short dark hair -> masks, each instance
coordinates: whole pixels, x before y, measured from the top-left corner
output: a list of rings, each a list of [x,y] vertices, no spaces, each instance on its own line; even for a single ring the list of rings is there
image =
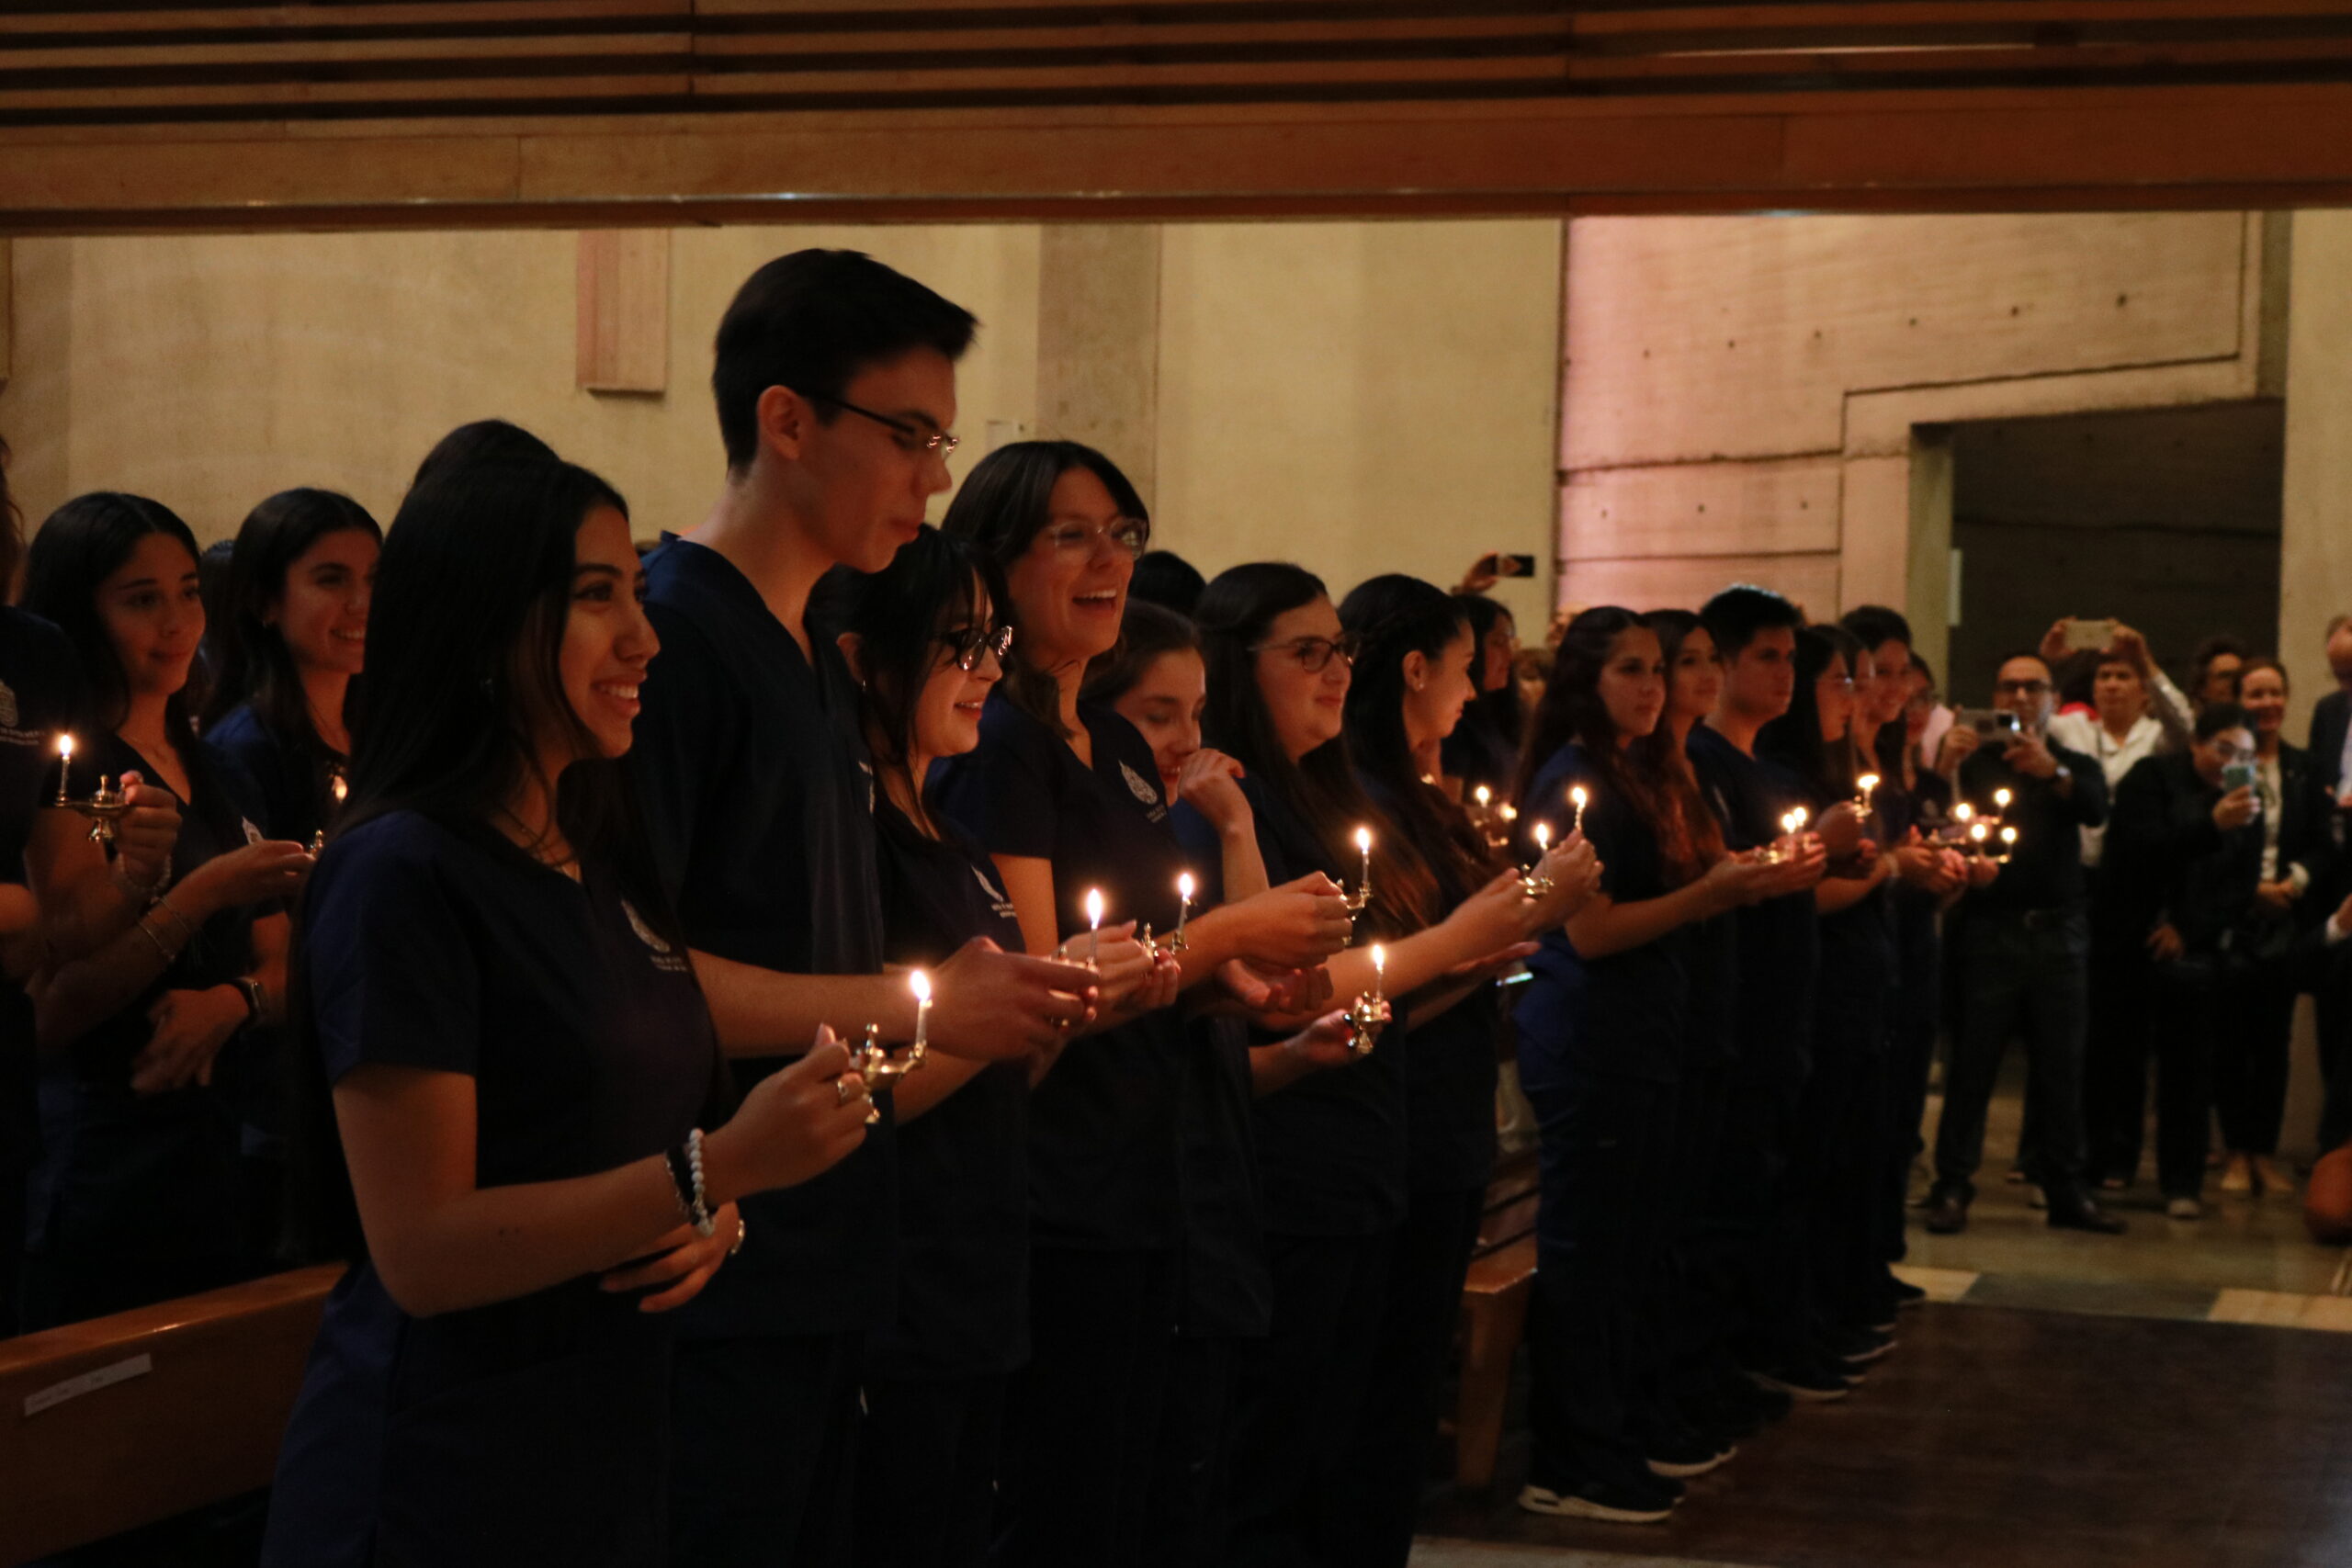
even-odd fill
[[[1147,550],[1136,561],[1128,590],[1130,602],[1143,601],[1188,617],[1192,614],[1206,583],[1204,575],[1181,556],[1165,549]]]
[[[2252,719],[2244,707],[2238,702],[2226,700],[2209,705],[2198,712],[2193,728],[2194,738],[2202,742],[2231,728],[2253,728]]]
[[[1701,610],[1701,620],[1716,648],[1718,656],[1728,664],[1762,631],[1783,627],[1795,631],[1806,625],[1804,614],[1791,600],[1770,590],[1748,584],[1736,584],[1713,595]]]
[[[2046,674],[2055,681],[2055,671],[2050,663],[2037,649],[2018,647],[2011,649],[2002,653],[1993,663],[1992,671],[1996,680],[2000,669],[2010,662],[2020,660],[2030,660],[2041,665]]]
[[[759,446],[757,404],[767,388],[782,385],[815,400],[837,400],[862,370],[926,347],[955,362],[967,351],[978,321],[969,311],[861,252],[807,248],[775,259],[757,269],[739,289],[717,329],[712,385],[724,449],[730,472],[749,466]],[[819,422],[830,423],[838,411],[820,410]]]
[[[1906,617],[1890,606],[1865,604],[1848,611],[1838,624],[1860,640],[1864,649],[1873,652],[1889,641],[1900,642],[1907,650],[1913,642],[1913,634]]]

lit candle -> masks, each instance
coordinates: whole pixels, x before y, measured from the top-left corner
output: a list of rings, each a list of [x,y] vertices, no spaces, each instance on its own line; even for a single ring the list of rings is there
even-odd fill
[[[346,778],[341,771],[337,769],[332,776],[331,790],[334,803],[339,807],[346,801],[348,794],[348,785]]]
[[[1863,773],[1857,781],[1857,807],[1866,815],[1872,809],[1872,797],[1881,782],[1880,776],[1874,773]]]
[[[1178,924],[1171,943],[1172,947],[1181,948],[1184,945],[1184,930],[1190,904],[1194,895],[1195,882],[1189,871],[1180,874],[1177,884],[1180,898],[1180,913]]]
[[[1997,814],[2005,817],[2013,798],[2012,792],[2007,788],[2004,787],[1996,790],[1993,796]]]
[[[1360,827],[1355,830],[1354,840],[1361,853],[1361,869],[1359,896],[1368,903],[1370,892],[1370,875],[1373,836],[1369,827]]]
[[[1533,835],[1537,848],[1539,859],[1549,852],[1552,832],[1549,823],[1545,821],[1539,821],[1533,825]]]
[[[1575,808],[1574,832],[1580,834],[1583,815],[1589,800],[1589,793],[1583,785],[1579,784],[1571,788],[1569,795]]]
[[[1997,859],[2006,863],[2013,853],[2018,839],[2018,829],[2012,825],[2003,827],[2000,833],[2002,851]]]
[[[1376,1001],[1384,996],[1385,979],[1385,946],[1375,943],[1371,950],[1375,975],[1373,997]]]
[[[70,733],[60,734],[57,745],[60,769],[60,781],[57,800],[58,805],[64,806],[68,799],[68,776],[74,748],[74,740]]]
[[[918,1055],[927,1051],[927,1033],[928,1015],[932,1006],[932,989],[927,975],[918,968],[910,974],[910,987],[917,1001],[915,1031],[912,1049]]]
[[[1790,815],[1792,826],[1792,832],[1801,831],[1809,820],[1809,815],[1806,809],[1801,806],[1792,809]]]
[[[1978,853],[1983,853],[1990,832],[1987,825],[1982,822],[1976,822],[1970,827],[1969,835],[1973,849]]]
[[[1506,803],[1498,809],[1505,823],[1515,822],[1519,814],[1514,806]],[[2352,785],[2347,785],[2347,794],[2352,795]]]
[[[1973,821],[1975,814],[1973,805],[1965,801],[1961,801],[1953,808],[1953,818],[1955,821],[1964,826]]]
[[[1476,804],[1483,811],[1491,805],[1491,790],[1487,785],[1480,784],[1474,788],[1473,796]]]
[[[1099,888],[1087,890],[1084,902],[1090,923],[1090,950],[1089,963],[1091,967],[1099,964],[1099,928],[1104,909],[1103,896]]]

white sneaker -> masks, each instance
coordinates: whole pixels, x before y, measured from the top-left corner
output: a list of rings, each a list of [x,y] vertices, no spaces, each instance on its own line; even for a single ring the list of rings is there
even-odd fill
[[[1600,1485],[1565,1495],[1531,1483],[1524,1485],[1516,1501],[1522,1510],[1555,1517],[1581,1517],[1623,1523],[1656,1523],[1668,1518],[1674,1509],[1671,1501],[1660,1507],[1653,1498],[1634,1494],[1629,1490]]]

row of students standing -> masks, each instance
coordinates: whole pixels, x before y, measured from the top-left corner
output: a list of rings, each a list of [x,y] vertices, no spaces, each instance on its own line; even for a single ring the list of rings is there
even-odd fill
[[[1402,1562],[1493,1143],[1497,977],[1591,894],[1598,863],[1573,834],[1521,876],[1425,775],[1471,694],[1477,638],[1460,603],[1412,579],[1377,578],[1340,604],[1295,567],[1240,567],[1207,585],[1198,630],[1126,608],[1148,514],[1108,458],[1070,443],[1016,443],[974,468],[937,531],[921,521],[954,449],[955,370],[977,323],[928,288],[853,252],[800,252],[756,272],[719,325],[713,382],[729,474],[709,516],[639,558],[624,498],[512,425],[464,426],[426,459],[388,533],[323,491],[273,500],[242,531],[221,602],[249,642],[220,666],[246,690],[198,743],[184,694],[204,623],[194,538],[155,502],[87,496],[51,516],[33,547],[34,604],[64,629],[57,672],[25,688],[83,741],[62,789],[136,773],[108,863],[72,809],[11,801],[73,877],[34,878],[46,951],[28,986],[56,1125],[37,1176],[66,1225],[34,1238],[41,1322],[117,1309],[253,1271],[252,1220],[282,1184],[292,1255],[353,1260],[332,1297],[282,1450],[265,1562]],[[75,948],[73,901],[102,883],[112,930]]]
[[[1900,747],[1908,633],[1892,611],[1856,612],[1849,626],[1808,626],[1795,605],[1761,589],[1733,587],[1694,613],[1589,609],[1569,623],[1528,735],[1516,796],[1521,823],[1578,817],[1604,868],[1601,893],[1545,938],[1516,1018],[1521,1073],[1541,1129],[1542,1201],[1533,1342],[1533,1455],[1521,1506],[1536,1512],[1640,1523],[1668,1517],[1690,1478],[1712,1471],[1795,1402],[1841,1399],[1891,1346],[1896,1307],[1918,1293],[1890,1272],[1902,1249],[1901,1207],[1928,1059],[1891,1007],[1900,942],[1923,935],[1889,900],[1908,887],[1933,911],[1962,891],[1969,868],[1915,831],[1927,795],[1915,771],[1880,768],[1881,739]]]

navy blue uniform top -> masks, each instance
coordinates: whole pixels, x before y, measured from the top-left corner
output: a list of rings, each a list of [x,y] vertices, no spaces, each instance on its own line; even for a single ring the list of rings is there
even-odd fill
[[[1106,924],[1148,920],[1161,933],[1173,930],[1182,855],[1168,825],[1150,750],[1132,725],[1106,707],[1081,706],[1094,761],[1090,768],[1053,728],[1021,708],[999,687],[985,704],[978,750],[934,765],[933,798],[993,854],[1050,861],[1058,931],[1066,936],[1088,930],[1083,896],[1091,887],[1103,892]],[[1170,1009],[1073,1041],[1031,1096],[1030,1157],[1032,1236],[1039,1244],[1120,1250],[1172,1248],[1180,1242],[1179,1128],[1181,1021]]]
[[[1408,1134],[1408,1183],[1418,1193],[1455,1193],[1490,1182],[1498,1145],[1495,1114],[1500,1047],[1501,1012],[1492,983],[1481,983],[1453,1006],[1406,1032],[1387,1031],[1382,1044],[1397,1043],[1404,1058]],[[1443,918],[1478,888],[1464,885],[1442,857],[1430,856],[1437,868]],[[1365,788],[1377,810],[1394,818],[1393,799],[1383,782],[1366,776]]]
[[[327,848],[309,884],[298,961],[310,1000],[314,1043],[331,1084],[363,1064],[460,1074],[474,1080],[478,1187],[562,1180],[606,1170],[673,1147],[715,1111],[722,1088],[716,1043],[686,957],[593,867],[579,885],[477,825],[458,829],[404,811],[368,820]],[[530,1542],[519,1560],[650,1564],[662,1556],[671,1315],[638,1313],[635,1295],[607,1294],[588,1276],[494,1304],[413,1318],[392,1303],[370,1262],[357,1263],[332,1294],[280,1453],[265,1562],[312,1567],[380,1561],[478,1562],[492,1558],[492,1542]]]
[[[867,1366],[884,1376],[900,1377],[980,1375],[1011,1371],[1026,1358],[1027,1198],[1026,1142],[1027,1063],[1017,1060],[992,1064],[897,1134],[900,1205],[897,1314],[869,1340]],[[1018,919],[980,846],[948,823],[944,840],[926,837],[884,795],[875,805],[888,955],[893,964],[933,969],[973,937],[987,937],[1010,953],[1023,950]]]
[[[24,852],[37,812],[56,795],[57,775],[54,747],[59,732],[71,732],[85,744],[94,730],[84,716],[84,685],[77,661],[62,634],[48,622],[14,608],[0,605],[0,884],[25,882]],[[20,983],[0,975],[0,1171],[15,1170],[31,1162],[38,1142],[34,1089],[33,1014]],[[19,1224],[13,1214],[0,1224]]]
[[[873,820],[874,778],[858,729],[856,688],[837,647],[820,637],[808,657],[750,581],[721,554],[670,536],[648,558],[648,615],[662,643],[641,690],[642,708],[628,761],[657,865],[693,949],[788,975],[879,973],[884,942]],[[846,1159],[808,1183],[746,1201],[750,1243],[681,1315],[680,1332],[694,1337],[839,1333],[862,1327],[888,1311],[896,1204],[891,1128],[886,1118]],[[737,1060],[735,1075],[746,1086],[782,1064]],[[842,1037],[854,1040],[868,1020],[829,1021]]]
[[[205,739],[230,758],[254,786],[257,823],[268,838],[308,844],[329,824],[334,805],[332,789],[337,760],[322,748],[306,739],[276,734],[249,702],[238,705],[206,731]]]
[[[1401,1034],[1385,1032],[1372,1053],[1348,1065],[1315,1072],[1250,1103],[1258,1155],[1265,1229],[1275,1234],[1308,1236],[1371,1235],[1402,1221],[1408,1200],[1408,1134]],[[1317,871],[1348,886],[1355,872],[1338,864],[1303,818],[1250,777],[1239,781],[1252,808],[1257,840],[1271,885],[1278,886]],[[1215,897],[1222,881],[1210,834],[1197,872]],[[1277,1037],[1257,1032],[1261,1044]]]
[[[225,1045],[213,1080],[156,1094],[134,1094],[130,1088],[132,1063],[153,1037],[149,1010],[166,990],[202,990],[229,982],[253,969],[254,905],[224,908],[204,921],[166,968],[136,996],[81,1035],[42,1068],[39,1090],[42,1148],[32,1179],[27,1241],[34,1248],[163,1256],[219,1255],[234,1250],[233,1192],[237,1098],[232,1079],[238,1041]],[[175,878],[248,841],[247,822],[227,763],[200,741],[191,741],[181,756],[194,798],[183,802],[172,862]],[[112,731],[78,736],[72,771],[73,793],[86,796],[99,779],[138,770],[152,786],[167,789],[150,762]]]
[[[2007,820],[2020,829],[2011,858],[1989,886],[1972,889],[1965,905],[1970,911],[2015,913],[2075,906],[2086,900],[2086,887],[2078,827],[2101,827],[2108,819],[2109,794],[2102,767],[2096,760],[2047,741],[2049,752],[2071,773],[2071,787],[2063,795],[2055,781],[2028,777],[2009,766],[1994,742],[1988,742],[1962,761],[1958,791],[1986,819],[1998,810],[1994,793],[2004,786],[2014,792]]]
[[[1893,882],[1889,878],[1844,909],[1820,915],[1820,955],[1815,989],[1815,1036],[1818,1049],[1873,1053],[1888,1044],[1886,1003],[1895,978],[1896,950],[1891,915]],[[1905,803],[1901,791],[1881,784],[1862,822],[1863,834],[1884,849],[1894,840],[1897,830],[1890,826],[1885,807]],[[1805,807],[1814,820],[1841,802],[1853,802],[1856,796],[1809,784]]]
[[[1819,958],[1819,924],[1815,896],[1808,890],[1745,906],[1735,913],[1739,984],[1735,1029],[1738,1077],[1750,1083],[1783,1085],[1802,1081],[1809,1070],[1814,995]],[[1796,775],[1770,761],[1750,758],[1703,721],[1692,729],[1686,747],[1703,796],[1721,822],[1728,849],[1736,852],[1754,850],[1781,838],[1780,819],[1796,805],[1811,806]]]
[[[1690,928],[1682,925],[1645,944],[1597,959],[1578,956],[1563,930],[1552,929],[1541,940],[1546,948],[1581,964],[1581,1009],[1573,1014],[1554,1014],[1529,997],[1519,1016],[1523,1034],[1541,1031],[1522,1046],[1522,1055],[1556,1053],[1570,1069],[1661,1083],[1679,1081],[1691,1028],[1686,953]],[[1563,745],[1538,771],[1521,809],[1521,822],[1573,823],[1576,813],[1567,791],[1579,783],[1589,791],[1583,831],[1602,863],[1601,889],[1617,904],[1633,904],[1662,897],[1672,890],[1656,834],[1621,786],[1603,778],[1580,743]],[[1551,989],[1541,972],[1530,989]]]

